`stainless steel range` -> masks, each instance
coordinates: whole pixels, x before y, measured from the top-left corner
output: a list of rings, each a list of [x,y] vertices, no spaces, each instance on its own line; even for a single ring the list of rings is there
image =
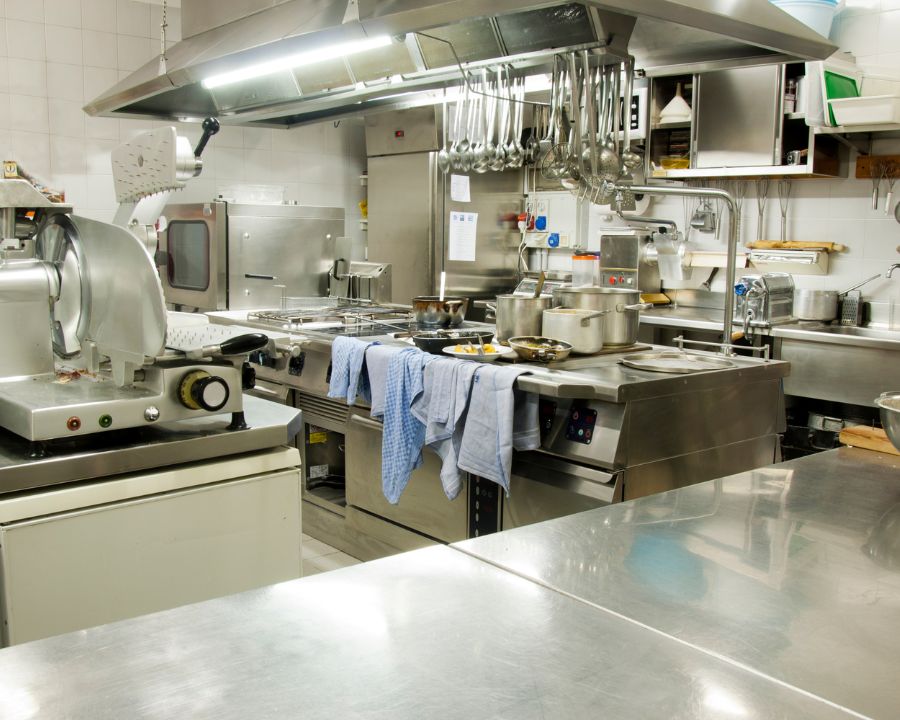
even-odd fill
[[[731,366],[714,372],[674,375],[630,368],[618,363],[626,351],[532,366],[531,374],[520,377],[518,387],[541,395],[542,448],[515,456],[510,497],[501,497],[495,484],[470,475],[457,500],[447,501],[439,481],[440,460],[428,450],[397,505],[390,505],[382,496],[380,476],[382,427],[362,404],[352,407],[327,397],[332,339],[339,334],[368,338],[384,343],[400,342],[391,333],[416,328],[407,308],[344,303],[299,310],[209,314],[213,320],[275,330],[290,336],[290,351],[274,355],[262,351],[251,356],[259,384],[283,401],[302,409],[306,424],[301,447],[305,462],[304,522],[306,531],[357,557],[368,559],[437,542],[450,542],[658,492],[774,462],[778,452],[778,434],[783,428],[781,380],[790,367],[785,363],[740,357],[730,358]],[[491,328],[482,323],[465,323],[472,328]]]

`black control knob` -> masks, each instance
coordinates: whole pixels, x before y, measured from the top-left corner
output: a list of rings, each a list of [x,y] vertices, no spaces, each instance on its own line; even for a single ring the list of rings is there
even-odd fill
[[[221,377],[211,375],[205,371],[197,370],[189,373],[182,379],[179,389],[179,398],[183,405],[187,408],[212,412],[219,410],[227,404],[230,393],[227,382]]]

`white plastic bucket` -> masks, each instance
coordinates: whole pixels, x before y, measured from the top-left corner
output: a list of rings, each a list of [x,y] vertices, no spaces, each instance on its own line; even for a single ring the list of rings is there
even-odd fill
[[[803,23],[824,37],[829,37],[833,20],[837,10],[837,2],[830,0],[770,0],[773,4]]]

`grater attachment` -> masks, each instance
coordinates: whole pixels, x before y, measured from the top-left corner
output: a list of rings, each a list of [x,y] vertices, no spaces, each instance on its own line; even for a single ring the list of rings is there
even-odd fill
[[[862,304],[860,291],[850,291],[843,295],[841,306],[841,311],[840,324],[846,326],[859,326],[862,322]]]

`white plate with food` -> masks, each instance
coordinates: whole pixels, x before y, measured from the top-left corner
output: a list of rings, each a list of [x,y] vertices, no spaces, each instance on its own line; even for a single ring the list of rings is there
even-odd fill
[[[443,352],[454,357],[482,362],[492,362],[500,358],[516,354],[515,350],[503,346],[498,343],[484,343],[483,347],[484,353],[481,355],[481,347],[477,344],[464,344],[449,345],[443,349]]]

